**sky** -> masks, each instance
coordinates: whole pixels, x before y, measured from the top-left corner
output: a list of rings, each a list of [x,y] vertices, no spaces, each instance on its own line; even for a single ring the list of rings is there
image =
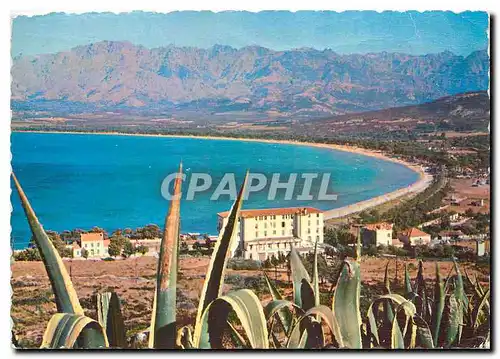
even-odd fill
[[[401,52],[415,55],[448,51],[465,56],[476,50],[486,49],[488,45],[488,15],[484,12],[470,12],[458,13],[437,11],[421,12],[384,12],[362,11],[330,12],[308,11],[290,12],[286,11],[246,12],[207,12],[184,11],[167,13],[132,12],[119,14],[105,13],[68,14],[58,13],[32,17],[20,16],[12,20],[12,56],[31,55],[64,51],[77,46],[105,40],[118,41],[127,41],[150,48],[171,45],[207,48],[216,44],[227,45],[237,48],[253,45],[257,45],[277,50],[283,50],[306,47],[322,50],[328,48],[340,53]]]

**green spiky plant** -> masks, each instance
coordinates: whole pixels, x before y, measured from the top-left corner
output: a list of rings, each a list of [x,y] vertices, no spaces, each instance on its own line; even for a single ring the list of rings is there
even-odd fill
[[[386,293],[372,301],[366,314],[362,316],[360,309],[361,278],[360,274],[361,246],[359,234],[353,261],[345,260],[335,287],[331,308],[320,303],[317,261],[317,245],[315,246],[312,278],[306,270],[296,250],[292,248],[290,258],[294,298],[286,300],[263,272],[273,300],[264,307],[252,290],[244,289],[222,294],[225,272],[232,241],[235,237],[246,184],[246,176],[231,210],[226,225],[212,255],[201,295],[193,332],[190,326],[176,327],[176,297],[178,262],[181,184],[182,165],[174,185],[174,195],[166,218],[158,264],[149,338],[149,347],[164,349],[217,349],[227,347],[226,337],[230,338],[230,348],[293,349],[343,348],[356,349],[386,348],[393,349],[476,347],[489,347],[490,325],[489,289],[483,288],[477,279],[473,280],[466,274],[468,287],[472,289],[472,294],[467,294],[459,266],[455,263],[455,277],[450,274],[443,283],[437,264],[433,291],[428,290],[423,274],[423,266],[421,261],[413,285],[405,266],[404,295],[391,292],[387,268],[384,283]],[[12,176],[51,283],[58,312],[49,321],[41,347],[50,349],[69,348],[129,348],[117,293],[103,293],[96,296],[98,321],[85,316],[62,260],[38,220],[14,173]],[[230,319],[230,312],[236,313],[237,324]]]

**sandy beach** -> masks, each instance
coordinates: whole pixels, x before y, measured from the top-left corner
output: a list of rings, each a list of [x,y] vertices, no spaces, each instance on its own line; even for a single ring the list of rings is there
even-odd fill
[[[69,132],[57,131],[12,131],[16,132],[41,133],[74,134],[101,135],[135,136],[148,137],[187,138],[214,140],[224,140],[254,142],[296,145],[329,149],[359,154],[401,164],[418,173],[420,178],[415,182],[407,187],[366,200],[342,207],[325,211],[325,219],[338,218],[368,209],[409,194],[414,195],[421,192],[431,184],[432,180],[432,176],[423,172],[422,166],[414,165],[402,160],[390,157],[380,151],[371,150],[353,146],[306,142],[286,140],[238,138],[219,136],[168,135],[160,134],[133,134],[118,132],[93,132],[73,131]]]

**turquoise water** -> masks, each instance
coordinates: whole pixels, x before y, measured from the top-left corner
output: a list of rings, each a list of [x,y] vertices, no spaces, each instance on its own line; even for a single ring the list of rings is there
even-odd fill
[[[322,209],[337,208],[405,187],[418,179],[418,174],[402,165],[357,154],[312,147],[240,141],[107,135],[12,133],[12,166],[45,229],[60,231],[77,228],[88,229],[94,226],[102,227],[109,231],[119,228],[133,228],[151,223],[162,225],[170,203],[161,196],[161,184],[166,175],[175,172],[181,159],[187,174],[198,172],[209,172],[214,178],[213,189],[225,172],[235,172],[238,188],[247,169],[254,173],[280,173],[282,181],[288,178],[289,173],[331,173],[331,182],[328,193],[337,193],[337,201],[300,201],[295,198],[298,190],[290,201],[284,200],[284,191],[279,191],[276,201],[267,201],[267,191],[251,195],[243,208],[262,208],[309,205]],[[192,201],[183,200],[181,206],[181,231],[216,234],[217,212],[228,210],[233,202],[226,196],[221,196],[218,201],[210,201],[211,192],[204,192]],[[13,213],[11,219],[13,248],[21,248],[27,246],[31,235],[15,188],[12,192]],[[313,183],[312,193],[317,194],[319,185],[319,181]]]

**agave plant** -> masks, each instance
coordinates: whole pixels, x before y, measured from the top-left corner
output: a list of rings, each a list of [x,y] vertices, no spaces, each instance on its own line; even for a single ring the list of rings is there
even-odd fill
[[[232,348],[276,349],[280,348],[295,349],[342,348],[357,349],[386,348],[395,349],[473,347],[489,347],[490,325],[489,289],[483,288],[477,279],[473,280],[465,273],[472,294],[467,295],[458,263],[454,265],[455,277],[450,274],[443,282],[437,265],[433,292],[428,291],[421,261],[413,284],[405,266],[404,293],[397,294],[391,291],[388,275],[388,262],[384,281],[385,293],[372,301],[366,314],[361,316],[360,305],[361,276],[360,272],[361,246],[359,234],[354,260],[345,260],[336,284],[331,307],[321,305],[317,260],[317,243],[314,250],[312,277],[306,270],[295,248],[291,249],[289,261],[292,275],[293,295],[288,301],[264,272],[272,300],[263,307],[259,299],[251,290],[245,289],[223,294],[225,271],[230,252],[231,244],[235,237],[246,184],[246,176],[211,258],[200,299],[193,331],[190,326],[177,327],[176,306],[182,164],[174,185],[174,194],[166,219],[159,257],[148,344],[150,348],[167,349],[220,349],[228,346]],[[101,293],[96,296],[97,321],[85,315],[61,258],[39,222],[16,177],[12,176],[51,283],[58,311],[49,322],[43,338],[42,348],[129,348],[125,335],[125,329],[118,296],[114,293]],[[237,321],[232,320],[231,311],[236,315]]]

